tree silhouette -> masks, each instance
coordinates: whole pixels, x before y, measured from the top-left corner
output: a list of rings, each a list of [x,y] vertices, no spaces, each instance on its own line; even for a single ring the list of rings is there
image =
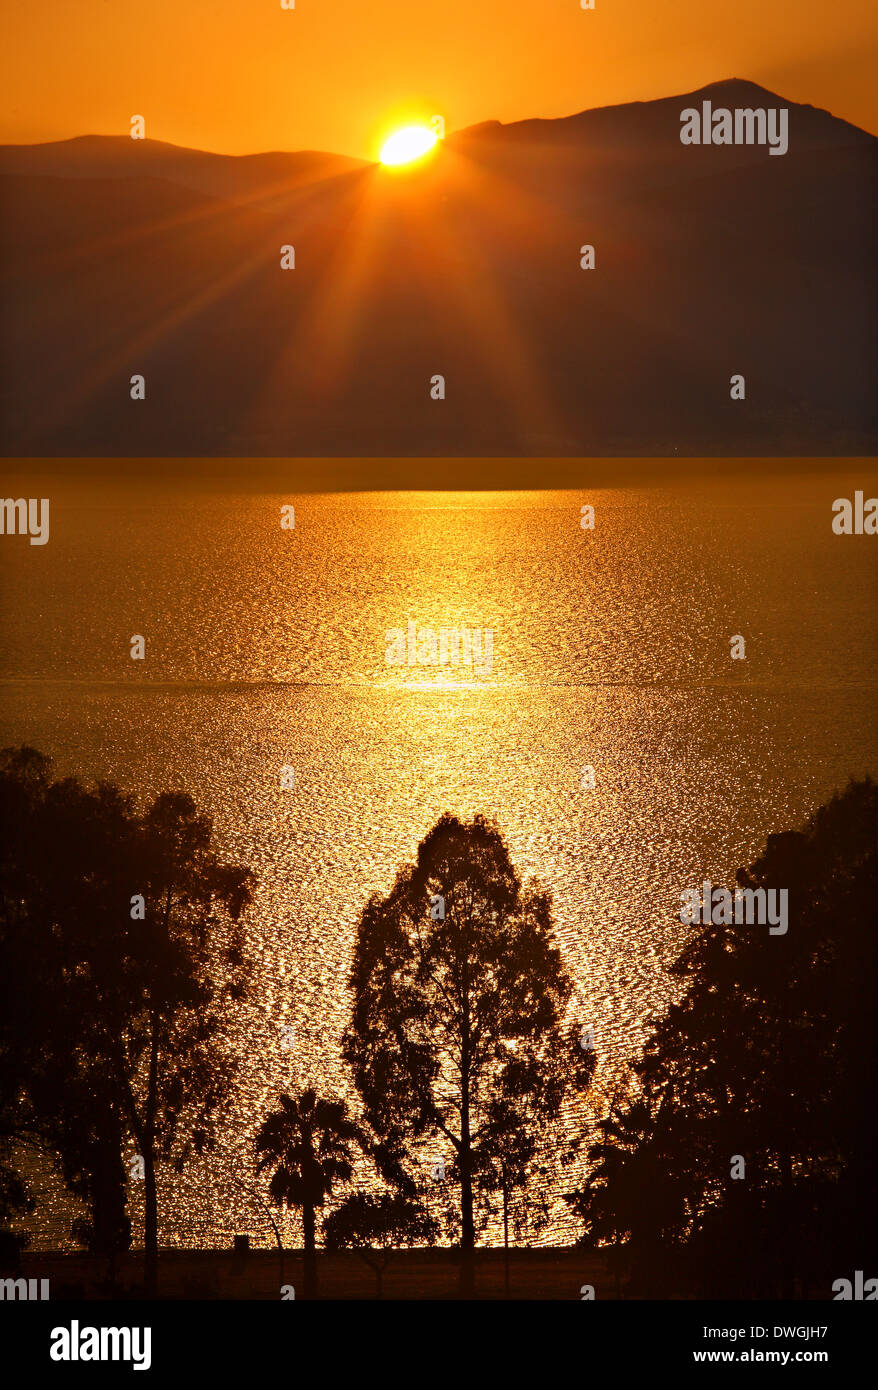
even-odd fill
[[[0,751],[0,992],[0,1229],[0,1262],[3,1268],[16,1266],[21,1248],[28,1242],[27,1233],[12,1228],[15,1220],[35,1207],[16,1164],[16,1148],[23,1142],[39,1143],[36,1118],[28,1102],[26,1081],[40,1057],[39,1036],[43,1013],[33,1014],[38,998],[40,948],[30,931],[28,900],[38,850],[31,835],[33,809],[49,782],[50,762],[31,748]]]
[[[571,987],[552,936],[550,899],[535,884],[523,890],[499,831],[479,815],[469,824],[445,814],[419,846],[416,863],[402,869],[386,899],[373,895],[362,914],[351,978],[355,1004],[343,1048],[363,1101],[364,1121],[377,1140],[372,1152],[382,1177],[408,1196],[420,1185],[413,1175],[450,1151],[447,1178],[460,1186],[461,1295],[472,1293],[476,1196],[495,1185],[494,1161],[505,1152],[522,1168],[534,1158],[548,1129],[556,1124],[568,1089],[588,1085],[594,1056],[582,1052],[573,1028],[565,1035],[561,1029]]]
[[[304,1235],[304,1298],[315,1298],[317,1290],[316,1235],[316,1209],[322,1207],[336,1183],[349,1181],[353,1172],[352,1158],[354,1146],[361,1142],[360,1128],[349,1118],[344,1102],[319,1099],[312,1087],[295,1097],[281,1093],[278,1108],[265,1118],[256,1136],[257,1174],[272,1169],[268,1190],[274,1203],[301,1209]]]
[[[527,1233],[535,1233],[545,1228],[550,1218],[550,1207],[545,1192],[540,1190],[540,1182],[549,1170],[544,1163],[535,1168],[533,1163],[519,1162],[513,1145],[486,1157],[479,1176],[479,1187],[483,1201],[482,1228],[493,1218],[499,1218],[502,1224],[504,1259],[504,1297],[510,1295],[510,1227],[515,1238],[521,1239]],[[562,1165],[571,1162],[575,1153],[575,1147],[566,1143],[559,1146],[558,1156]]]
[[[383,1274],[392,1257],[399,1249],[417,1244],[432,1244],[438,1233],[438,1225],[421,1204],[397,1193],[386,1192],[378,1196],[357,1193],[347,1198],[324,1222],[324,1243],[328,1250],[355,1249],[376,1275],[376,1298],[381,1299],[383,1294]]]
[[[0,973],[9,988],[0,1026],[0,1070],[4,1097],[4,1132],[41,1149],[60,1171],[69,1189],[88,1203],[91,1218],[76,1222],[75,1233],[94,1252],[112,1257],[130,1242],[130,1223],[125,1212],[125,1173],[122,1162],[124,1123],[120,1118],[121,1094],[112,1068],[101,1049],[94,983],[102,927],[110,900],[118,914],[126,884],[113,878],[124,859],[123,846],[129,831],[130,803],[107,786],[89,792],[73,779],[52,783],[52,762],[31,748],[0,752]]]
[[[52,783],[48,761],[29,749],[0,753],[0,800],[9,835],[0,866],[0,957],[12,971],[17,1004],[0,1046],[18,1080],[20,1125],[56,1153],[67,1184],[91,1203],[93,1218],[83,1234],[92,1247],[111,1254],[128,1243],[121,1145],[132,1140],[144,1164],[145,1278],[147,1294],[156,1292],[158,1205],[155,1168],[159,1158],[177,1167],[215,1143],[217,1117],[230,1092],[235,1063],[224,1037],[229,1005],[243,998],[247,977],[238,921],[252,893],[249,870],[222,862],[212,847],[212,825],[185,793],[163,793],[140,816],[127,796],[105,783],[87,791],[75,778]]]
[[[217,1116],[232,1090],[236,1061],[225,1040],[229,1007],[245,998],[250,969],[242,950],[240,916],[251,899],[252,876],[247,868],[222,862],[212,848],[212,823],[185,793],[159,794],[137,826],[134,882],[145,900],[145,920],[130,922],[127,935],[132,946],[126,969],[126,997],[138,1006],[117,1021],[118,1032],[105,1035],[122,1087],[127,1116],[144,1163],[146,1272],[147,1293],[155,1290],[157,1263],[157,1205],[155,1162],[160,1157],[180,1171],[192,1154],[203,1154],[215,1141]]]
[[[741,889],[786,888],[790,894],[788,934],[771,936],[765,926],[709,923],[699,928],[671,970],[688,984],[682,999],[657,1021],[636,1067],[641,1093],[604,1127],[604,1140],[589,1152],[595,1166],[573,1203],[593,1240],[626,1240],[631,1265],[642,1288],[656,1292],[674,1272],[705,1296],[788,1296],[809,1285],[827,1297],[834,1276],[864,1265],[878,1232],[874,1192],[875,1128],[864,1098],[874,1093],[877,1065],[872,1011],[878,977],[874,906],[878,883],[878,790],[870,780],[855,782],[816,813],[802,831],[770,835],[761,859],[737,876]]]

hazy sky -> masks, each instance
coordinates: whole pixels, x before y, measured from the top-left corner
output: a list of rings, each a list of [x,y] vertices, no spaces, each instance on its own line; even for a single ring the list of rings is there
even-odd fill
[[[381,138],[397,123],[443,114],[449,131],[483,120],[565,115],[594,106],[677,94],[729,76],[753,79],[795,101],[811,102],[878,134],[878,2],[868,0],[595,0],[595,11],[583,11],[578,0],[298,0],[292,12],[272,0],[0,0],[4,41],[0,55],[0,142],[33,142],[89,133],[128,133],[131,114],[144,115],[147,136],[231,154],[273,149],[320,149],[374,158]]]

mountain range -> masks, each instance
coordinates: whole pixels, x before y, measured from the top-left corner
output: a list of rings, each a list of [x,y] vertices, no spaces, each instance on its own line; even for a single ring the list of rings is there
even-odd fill
[[[25,456],[506,457],[848,455],[877,453],[875,313],[878,139],[829,114],[735,79],[680,96],[597,109],[561,119],[482,124],[450,135],[433,157],[402,171],[318,151],[228,157],[120,135],[0,149],[0,451]],[[681,144],[681,111],[704,103],[727,109],[788,108],[789,151],[773,158],[766,146]],[[133,376],[144,377],[145,399],[131,400]],[[743,399],[732,399],[731,378],[744,379]],[[594,269],[582,269],[585,246],[594,247]]]

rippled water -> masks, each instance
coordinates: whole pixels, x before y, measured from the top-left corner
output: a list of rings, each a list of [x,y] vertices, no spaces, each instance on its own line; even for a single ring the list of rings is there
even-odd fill
[[[0,742],[33,744],[56,757],[59,772],[109,778],[144,795],[182,785],[213,815],[220,846],[259,875],[248,935],[257,964],[255,996],[232,1023],[241,1058],[240,1089],[222,1152],[164,1185],[160,1237],[165,1244],[227,1244],[238,1229],[270,1242],[265,1212],[232,1179],[252,1180],[252,1132],[280,1089],[312,1082],[325,1093],[352,1094],[338,1048],[349,1010],[346,980],[359,912],[372,890],[384,890],[442,811],[494,816],[522,875],[536,874],[553,893],[557,930],[576,989],[575,1016],[594,1027],[603,1083],[620,1059],[634,1054],[652,1015],[672,996],[665,968],[680,947],[679,890],[708,876],[719,882],[753,858],[768,832],[795,825],[850,776],[877,771],[878,538],[834,536],[830,504],[876,478],[804,472],[799,476],[562,493],[253,495],[196,485],[51,484],[51,542],[41,549],[11,536],[0,539]],[[408,624],[493,630],[493,670],[387,666],[385,633]],[[63,1243],[71,1220],[67,1198],[44,1177],[35,1245]],[[545,1240],[572,1234],[559,1203]],[[129,660],[129,637],[146,636],[146,662]],[[731,635],[747,638],[746,661],[730,660]],[[279,768],[295,767],[296,790],[279,790]],[[579,527],[583,502],[597,509],[594,532]],[[284,1022],[298,1026],[295,1053],[282,1048]],[[296,507],[295,530],[280,529],[281,504]],[[595,767],[596,789],[579,788],[584,765]]]

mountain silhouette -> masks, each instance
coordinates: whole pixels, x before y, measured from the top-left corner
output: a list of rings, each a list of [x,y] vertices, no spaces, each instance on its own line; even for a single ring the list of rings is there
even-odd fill
[[[236,202],[270,201],[275,192],[287,195],[292,188],[307,181],[332,177],[365,165],[362,160],[312,151],[292,153],[274,152],[240,156],[230,156],[189,149],[157,140],[134,140],[127,136],[87,136],[36,145],[0,147],[0,174],[91,179],[150,178],[166,180],[209,196]]]
[[[436,156],[401,172],[320,152],[224,157],[123,135],[0,149],[3,272],[0,305],[0,446],[5,454],[337,456],[826,455],[876,451],[875,228],[877,139],[827,113],[734,78],[682,96],[596,109],[561,119],[481,124],[449,135]],[[789,150],[778,158],[764,145],[683,145],[680,112],[707,101],[715,108],[788,108]],[[130,377],[145,377],[146,400],[130,400]],[[295,247],[295,269],[281,270],[281,247]],[[595,246],[595,269],[579,266],[583,245]],[[745,399],[731,399],[730,379],[745,377]],[[445,399],[432,399],[431,381],[445,377]]]

